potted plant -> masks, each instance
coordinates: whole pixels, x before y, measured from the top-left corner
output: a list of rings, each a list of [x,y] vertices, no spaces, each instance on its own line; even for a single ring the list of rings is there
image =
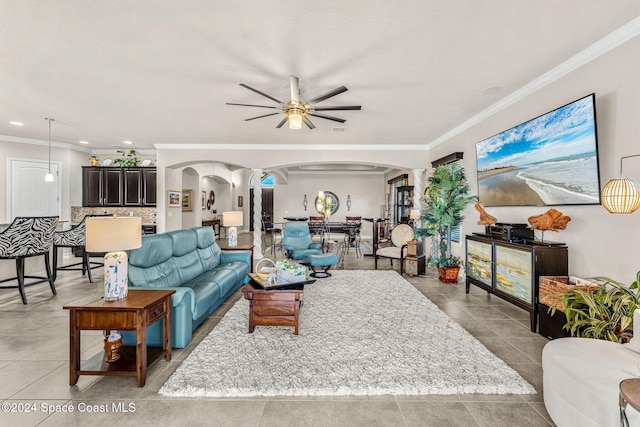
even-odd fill
[[[640,272],[638,272],[635,281],[628,287],[620,283],[607,278],[605,286],[601,286],[594,292],[579,290],[566,292],[563,296],[563,304],[565,308],[566,323],[564,329],[570,332],[572,336],[600,339],[623,343],[628,341],[633,335],[633,319],[634,311],[640,307],[640,296],[638,292],[640,280]]]
[[[424,228],[415,228],[416,237],[432,237],[432,250],[428,261],[428,265],[437,267],[440,280],[446,283],[456,283],[462,259],[451,255],[451,227],[459,226],[464,218],[462,213],[469,203],[475,200],[475,196],[469,196],[470,189],[462,168],[457,163],[452,165],[442,165],[437,167],[428,181],[429,186],[425,197],[422,198],[423,205],[420,216]]]
[[[139,162],[136,151],[132,149],[127,152],[121,150],[117,150],[117,152],[122,154],[121,158],[114,160],[114,166],[126,167],[129,166],[138,166]]]

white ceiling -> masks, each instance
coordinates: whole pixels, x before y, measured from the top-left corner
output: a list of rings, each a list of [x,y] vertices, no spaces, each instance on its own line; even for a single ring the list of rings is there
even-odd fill
[[[47,140],[47,123],[43,117],[54,117],[53,140],[73,144],[86,139],[89,149],[112,148],[129,139],[134,149],[153,148],[154,144],[300,144],[428,144],[640,15],[640,0],[621,0],[614,3],[598,0],[463,1],[265,0],[188,0],[67,0],[61,1],[3,0],[0,4],[0,135]],[[270,105],[271,101],[238,85],[242,82],[278,98],[289,99],[289,75],[300,77],[301,99],[308,99],[345,84],[350,90],[326,101],[321,105],[362,105],[362,111],[337,111],[328,113],[348,120],[344,125],[314,117],[315,130],[274,129],[280,118],[276,116],[244,122],[248,118],[270,112],[261,108],[227,106],[226,102]],[[21,128],[9,124],[13,119],[25,123]],[[332,132],[333,127],[346,127],[345,132]]]

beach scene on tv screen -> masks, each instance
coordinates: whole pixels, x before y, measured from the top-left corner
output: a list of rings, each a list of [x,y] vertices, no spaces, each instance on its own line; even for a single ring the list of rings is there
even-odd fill
[[[600,200],[595,117],[593,96],[590,95],[482,141],[476,144],[479,199],[486,206],[529,206],[583,204],[598,204]]]

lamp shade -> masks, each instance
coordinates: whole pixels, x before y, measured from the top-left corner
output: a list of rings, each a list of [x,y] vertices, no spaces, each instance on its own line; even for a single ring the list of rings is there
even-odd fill
[[[243,225],[243,211],[229,211],[227,212],[223,212],[223,226],[228,227],[235,227]]]
[[[102,252],[119,251],[139,248],[141,245],[141,239],[142,229],[140,217],[91,217],[86,219],[86,252]]]
[[[624,178],[610,180],[603,188],[601,194],[602,204],[610,213],[619,214],[627,214],[632,213],[640,207],[640,185],[634,179]]]
[[[294,130],[301,129],[302,127],[302,114],[297,109],[293,109],[288,115],[288,120],[289,128]]]

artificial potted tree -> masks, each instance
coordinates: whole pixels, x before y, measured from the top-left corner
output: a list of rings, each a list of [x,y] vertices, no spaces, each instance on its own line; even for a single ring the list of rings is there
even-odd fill
[[[475,200],[475,196],[469,196],[470,189],[462,168],[457,163],[452,165],[442,165],[437,167],[432,175],[428,180],[428,188],[426,196],[422,198],[422,207],[420,217],[423,227],[414,229],[417,237],[432,237],[432,243],[431,255],[428,260],[428,265],[434,266],[438,269],[440,281],[447,283],[456,283],[462,261],[459,257],[451,255],[451,227],[459,226],[464,218],[462,213],[469,203]]]

